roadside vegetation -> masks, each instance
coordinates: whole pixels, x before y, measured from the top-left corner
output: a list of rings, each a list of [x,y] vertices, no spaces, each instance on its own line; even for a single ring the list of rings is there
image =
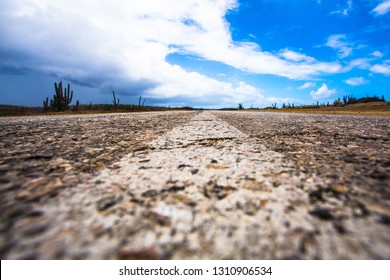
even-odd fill
[[[105,112],[108,111],[133,111],[137,109],[136,111],[142,110],[152,110],[151,106],[145,108],[145,103],[146,99],[142,100],[142,96],[139,97],[139,103],[137,108],[134,104],[126,105],[120,105],[120,99],[116,97],[115,93],[116,92],[112,91],[113,98],[112,105],[106,104],[92,105],[92,103],[85,105],[80,104],[79,99],[75,104],[71,106],[72,101],[74,93],[70,89],[70,83],[63,91],[62,81],[60,81],[58,85],[54,82],[55,93],[50,101],[48,97],[43,101],[43,112],[69,112],[67,111],[88,113],[89,111],[95,113],[101,111]],[[161,109],[161,107],[152,107],[155,108]]]
[[[220,110],[239,110],[265,112],[277,112],[284,113],[282,112],[297,113],[324,114],[344,114],[367,115],[390,116],[390,102],[387,103],[383,95],[380,97],[376,95],[357,98],[352,95],[344,95],[343,97],[333,101],[334,102],[317,102],[311,105],[297,105],[293,103],[283,103],[281,104],[273,103],[269,106],[262,108],[256,108],[252,105],[249,109],[244,107],[243,103],[238,103],[238,107],[234,108],[225,108]]]
[[[43,112],[46,113],[54,112],[56,113],[61,112],[65,114],[68,113],[79,113],[83,114],[94,113],[122,112],[137,112],[154,111],[177,110],[179,109],[184,110],[192,110],[191,107],[178,108],[172,109],[168,107],[150,106],[145,106],[146,99],[140,96],[138,100],[138,105],[132,104],[120,104],[120,98],[117,98],[115,91],[112,91],[112,104],[92,104],[92,101],[88,104],[80,104],[78,99],[75,104],[71,105],[74,93],[70,89],[70,83],[64,91],[61,80],[58,85],[54,82],[55,93],[50,101],[48,97],[43,101]]]
[[[50,100],[47,96],[43,101],[43,107],[28,107],[24,106],[0,105],[0,116],[17,116],[40,115],[57,115],[80,114],[114,113],[135,112],[161,111],[186,110],[193,110],[193,108],[188,106],[179,108],[174,108],[158,106],[148,106],[146,103],[146,99],[140,96],[138,100],[138,105],[134,104],[121,104],[114,91],[112,91],[112,104],[94,104],[90,102],[87,104],[81,104],[79,100],[78,100],[72,104],[75,95],[69,83],[65,88],[61,80],[58,84],[54,82],[54,94]]]

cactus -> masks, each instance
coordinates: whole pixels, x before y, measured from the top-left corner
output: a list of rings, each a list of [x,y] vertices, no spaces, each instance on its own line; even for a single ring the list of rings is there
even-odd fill
[[[56,111],[56,112],[68,110],[73,97],[73,91],[70,90],[70,84],[68,84],[67,88],[63,92],[62,81],[60,81],[58,85],[54,83],[55,90],[55,94],[54,94],[52,99],[50,99],[50,104],[48,97],[43,101],[44,111],[44,112],[51,111]]]
[[[114,92],[113,90],[113,104],[115,108],[117,108],[120,102],[120,101],[119,97],[117,100]]]
[[[357,99],[352,95],[344,95],[343,98],[344,105],[347,105],[357,103]]]
[[[145,98],[142,103],[141,105],[142,97],[142,95],[140,95],[139,100],[139,105],[138,105],[140,108],[143,107],[146,100]]]
[[[279,109],[277,107],[277,103],[273,103],[272,106],[273,109]]]
[[[49,99],[50,98],[46,97],[46,100],[43,101],[43,106],[44,108],[43,107],[44,112],[50,111],[49,110]]]
[[[70,90],[70,84],[68,84],[67,88],[63,92],[62,81],[60,81],[60,82],[57,86],[57,83],[54,83],[55,89],[55,94],[53,95],[53,99],[50,100],[50,109],[53,111],[63,111],[68,110],[73,97],[73,91]]]
[[[77,101],[74,107],[73,106],[73,110],[74,112],[78,111],[79,107],[79,103],[80,105],[79,100],[77,100]]]

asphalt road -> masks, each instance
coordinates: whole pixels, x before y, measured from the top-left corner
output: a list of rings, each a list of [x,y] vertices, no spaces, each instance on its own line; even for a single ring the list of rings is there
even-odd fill
[[[1,209],[0,245],[2,259],[390,259],[390,202],[390,118],[205,111],[200,113],[194,112],[120,114],[70,117],[4,118],[0,120],[0,175]]]

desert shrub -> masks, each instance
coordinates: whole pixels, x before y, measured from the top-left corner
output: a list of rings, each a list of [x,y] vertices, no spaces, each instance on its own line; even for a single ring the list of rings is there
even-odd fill
[[[342,103],[338,98],[338,100],[334,100],[333,102],[333,106],[338,107],[342,106],[343,105],[343,101]]]

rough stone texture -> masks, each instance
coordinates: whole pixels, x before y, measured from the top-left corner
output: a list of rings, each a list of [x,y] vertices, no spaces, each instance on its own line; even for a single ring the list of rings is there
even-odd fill
[[[235,126],[251,137],[257,139],[269,149],[282,153],[298,170],[307,174],[314,174],[323,179],[325,184],[312,194],[312,200],[331,194],[337,196],[346,195],[349,202],[357,203],[366,208],[363,212],[371,210],[386,224],[390,219],[389,213],[390,201],[390,118],[384,117],[342,116],[290,114],[222,113],[216,112],[217,116]]]
[[[7,252],[15,246],[13,239],[15,227],[23,219],[27,227],[46,214],[39,210],[41,206],[49,203],[64,190],[75,186],[98,173],[101,169],[111,168],[113,164],[131,151],[142,150],[146,148],[148,142],[175,127],[188,121],[195,113],[189,112],[169,113],[115,114],[71,116],[33,117],[0,118],[0,210],[1,214],[0,225],[0,250],[2,258],[7,257]],[[36,254],[22,256],[26,258],[37,258]]]
[[[102,123],[110,123],[106,129],[116,129],[117,135],[112,135],[110,147],[117,148],[131,137],[142,140],[130,143],[118,154],[106,152],[106,141],[98,142],[105,147],[90,147],[87,143],[79,145],[78,155],[64,161],[49,157],[44,151],[39,160],[59,167],[55,174],[37,169],[35,177],[26,179],[33,165],[25,165],[29,160],[13,153],[3,162],[1,186],[3,209],[1,236],[2,258],[17,259],[33,258],[54,259],[315,259],[390,259],[389,210],[389,138],[390,118],[370,118],[219,112],[204,112],[195,116],[191,113],[181,113],[172,118],[172,113],[143,115],[98,116]],[[84,160],[90,149],[104,149],[93,152],[111,157],[107,166],[94,173],[73,167]],[[134,121],[151,125],[150,130],[140,127],[139,133],[134,137],[134,127],[126,129],[127,135],[117,136],[127,123]],[[104,133],[104,125],[96,124],[89,132],[88,139]],[[66,156],[72,150],[61,142],[54,146]],[[72,187],[64,187],[62,176],[75,176]],[[9,143],[16,138],[2,133],[1,143]],[[58,120],[51,124],[51,130],[61,132]],[[13,184],[12,173],[20,176],[18,185]],[[29,123],[34,127],[49,119],[45,119]],[[10,147],[0,143],[3,153],[10,151]],[[112,118],[123,118],[121,128]],[[9,125],[2,122],[1,126],[15,132]],[[160,124],[166,122],[175,118],[176,122]],[[15,123],[22,125],[19,118]],[[179,125],[167,132],[174,125]]]

